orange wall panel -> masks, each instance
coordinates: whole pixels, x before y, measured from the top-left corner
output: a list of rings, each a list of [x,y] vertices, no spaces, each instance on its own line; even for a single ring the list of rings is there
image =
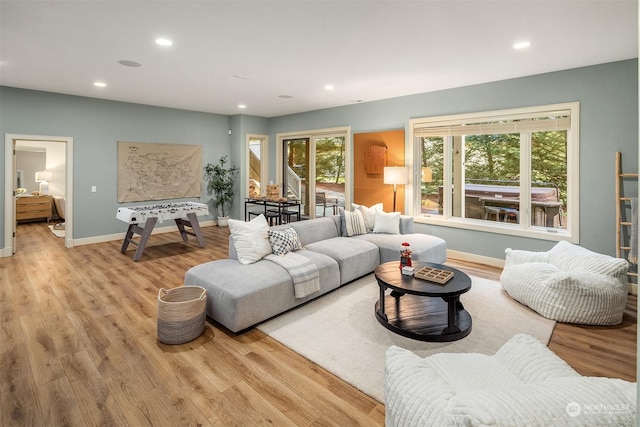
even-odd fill
[[[376,170],[377,159],[367,158],[367,154],[372,155],[378,155],[376,150],[368,149],[372,146],[386,147],[386,155],[385,166],[403,166],[405,159],[405,134],[404,129],[386,131],[354,134],[354,172],[353,197],[354,203],[369,206],[382,202],[385,212],[391,212],[393,205],[393,189],[391,185],[384,185],[383,174],[375,174],[367,173],[367,170]],[[403,211],[405,190],[403,185],[399,185],[397,190],[396,203],[396,211]]]

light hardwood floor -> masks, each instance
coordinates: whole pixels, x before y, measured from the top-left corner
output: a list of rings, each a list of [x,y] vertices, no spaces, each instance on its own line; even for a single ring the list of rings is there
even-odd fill
[[[228,229],[215,227],[203,227],[207,247],[201,250],[193,238],[184,244],[177,232],[153,236],[140,262],[132,262],[133,249],[120,255],[120,241],[64,249],[63,240],[53,236],[42,222],[18,226],[18,253],[11,258],[0,258],[0,422],[3,426],[120,425],[143,426],[214,425],[343,426],[384,424],[384,405],[358,391],[348,384],[256,330],[237,336],[208,323],[203,335],[191,343],[175,346],[160,345],[156,339],[156,302],[159,289],[180,286],[187,268],[213,259],[226,258]],[[607,328],[557,324],[549,346],[582,374],[615,377],[636,381],[636,297],[630,297],[622,325]],[[500,269],[452,260],[447,263],[474,275],[494,280],[499,279]]]

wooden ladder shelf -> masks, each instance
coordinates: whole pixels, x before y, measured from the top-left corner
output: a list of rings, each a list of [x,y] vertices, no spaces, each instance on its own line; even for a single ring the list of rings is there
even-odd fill
[[[624,239],[624,237],[629,236],[632,224],[623,213],[631,202],[631,197],[624,196],[624,181],[635,180],[637,186],[638,173],[626,173],[622,172],[621,159],[621,153],[616,151],[616,161],[615,165],[616,171],[616,222],[617,226],[616,233],[616,257],[627,259],[630,251],[631,247],[626,244],[626,241],[630,241],[630,238]],[[633,283],[630,278],[634,277],[636,286],[637,285],[638,272],[628,271],[629,282]]]

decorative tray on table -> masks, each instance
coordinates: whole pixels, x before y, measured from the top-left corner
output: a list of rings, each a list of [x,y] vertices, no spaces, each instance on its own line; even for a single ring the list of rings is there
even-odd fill
[[[447,283],[454,276],[454,272],[449,271],[435,268],[431,267],[423,267],[418,270],[414,273],[414,277],[419,279],[428,281],[443,285]]]

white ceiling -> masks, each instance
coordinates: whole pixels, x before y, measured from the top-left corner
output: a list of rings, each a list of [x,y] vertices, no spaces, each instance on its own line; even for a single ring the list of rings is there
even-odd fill
[[[373,1],[323,0],[201,1],[87,0],[64,1],[0,0],[0,85],[230,115],[245,114],[270,117],[542,73],[638,57],[638,13],[636,0],[573,0]],[[157,37],[168,37],[175,43],[169,48],[154,44]],[[525,50],[513,50],[513,43],[528,39],[532,46]],[[137,69],[118,64],[121,59],[142,63]],[[105,81],[107,88],[94,88],[93,81]],[[335,85],[333,92],[323,89],[329,83]],[[246,104],[246,110],[238,110],[238,104]]]

